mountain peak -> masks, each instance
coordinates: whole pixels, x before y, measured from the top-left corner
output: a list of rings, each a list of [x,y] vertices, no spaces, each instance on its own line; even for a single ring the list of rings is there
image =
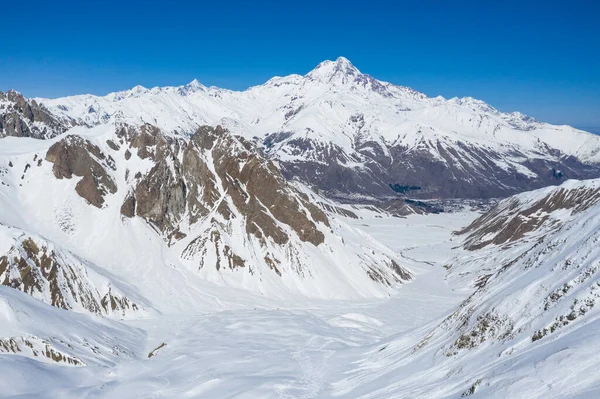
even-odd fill
[[[344,83],[351,81],[362,74],[347,58],[340,56],[334,61],[327,60],[320,63],[310,72],[305,76],[310,79],[320,81],[326,83],[337,81]]]
[[[349,69],[350,68],[354,70],[357,70],[351,62],[346,58],[342,56],[341,56],[336,59],[335,64],[337,66]]]
[[[192,88],[198,88],[196,89],[203,87],[203,85],[196,79],[194,79],[185,86]]]
[[[196,79],[192,80],[192,81],[185,85],[181,86],[178,88],[178,92],[182,95],[187,95],[192,94],[199,91],[203,91],[207,88]]]

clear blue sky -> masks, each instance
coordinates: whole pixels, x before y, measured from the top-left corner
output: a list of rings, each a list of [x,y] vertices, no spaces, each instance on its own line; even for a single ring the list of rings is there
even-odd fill
[[[600,1],[529,1],[498,0],[448,1],[336,1],[239,1],[235,0],[193,1],[28,1],[4,1],[1,8],[3,40],[0,49],[0,90],[15,89],[29,96],[53,97],[84,93],[102,94],[135,86],[180,85],[197,78],[204,84],[239,89],[262,83],[274,75],[307,72],[322,60],[346,56],[362,71],[382,80],[409,86],[432,96],[471,96],[479,98],[504,111],[518,110],[542,120],[600,129]]]

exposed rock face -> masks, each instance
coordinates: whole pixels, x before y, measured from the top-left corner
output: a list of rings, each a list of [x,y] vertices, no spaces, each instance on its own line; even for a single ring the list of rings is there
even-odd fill
[[[86,263],[68,252],[44,240],[21,234],[6,254],[0,254],[0,284],[20,290],[49,304],[64,309],[82,311],[99,314],[124,314],[128,312],[138,310],[138,306],[128,298],[118,293],[109,285],[100,292],[89,279]]]
[[[510,158],[527,160],[522,163],[530,172],[526,174],[514,166],[501,165],[507,155],[492,149],[465,143],[428,142],[423,148],[367,142],[357,143],[353,153],[348,153],[342,148],[330,143],[325,144],[307,138],[286,140],[286,135],[274,134],[262,141],[271,157],[278,160],[287,179],[297,178],[324,191],[331,197],[350,198],[356,194],[384,199],[400,195],[405,198],[501,198],[521,192],[551,185],[558,185],[567,179],[590,179],[600,177],[600,165],[585,164],[574,157],[563,154],[557,150],[551,151],[546,155],[535,158],[516,149],[510,152]],[[403,193],[395,192],[389,185],[396,185],[419,188]],[[290,156],[294,157],[293,162],[285,159]],[[277,139],[283,139],[279,144]]]
[[[212,156],[215,161],[215,168],[219,177],[224,184],[227,191],[231,196],[234,204],[247,218],[246,224],[247,232],[260,236],[260,231],[280,244],[287,242],[288,238],[286,233],[271,222],[271,217],[291,227],[298,235],[302,241],[306,241],[318,245],[322,243],[324,238],[322,234],[315,225],[315,221],[320,222],[328,226],[328,221],[324,213],[293,192],[287,185],[283,177],[273,163],[255,154],[249,153],[250,145],[241,138],[239,142],[244,148],[237,155],[231,156],[230,149],[239,145],[232,136],[225,136],[217,145],[213,146]],[[223,133],[217,128],[214,132],[216,142]],[[206,135],[208,133],[200,131],[196,134]]]
[[[18,92],[12,90],[5,93],[0,91],[0,138],[7,136],[28,137],[43,139],[51,138],[63,133],[71,127],[75,125],[75,121],[67,117],[56,117],[42,105],[33,100],[26,99]]]
[[[124,151],[145,161],[152,160],[153,166],[145,172],[137,173],[121,207],[121,214],[126,217],[140,216],[163,235],[169,246],[181,247],[181,258],[193,262],[201,269],[213,267],[220,271],[242,269],[253,275],[264,267],[280,276],[287,271],[302,275],[310,269],[306,264],[303,245],[320,246],[325,244],[325,235],[331,228],[329,219],[323,210],[288,182],[274,163],[266,158],[249,142],[238,136],[234,136],[221,127],[202,127],[186,141],[162,134],[156,127],[146,125],[139,128],[121,127],[116,135],[131,148]],[[390,287],[412,277],[390,257],[382,257],[380,264],[364,268],[364,273],[374,281]],[[244,242],[242,248],[234,242]]]
[[[253,289],[271,289],[261,282],[281,277],[286,289],[296,290],[304,285],[293,283],[295,278],[317,285],[333,275],[342,276],[338,285],[345,287],[344,295],[356,289],[366,296],[381,293],[411,278],[410,273],[396,262],[398,256],[383,246],[364,238],[340,221],[333,225],[318,199],[311,199],[303,184],[288,182],[274,163],[263,155],[252,143],[220,127],[202,127],[188,139],[164,134],[151,124],[138,127],[122,125],[87,139],[72,135],[66,136],[48,149],[46,156],[57,179],[81,178],[74,187],[77,194],[93,205],[103,209],[102,215],[120,214],[122,223],[135,228],[136,223],[126,220],[139,217],[155,230],[182,263],[199,269],[203,275],[238,284],[241,276],[257,282]],[[319,288],[318,292],[304,291],[307,296],[334,297],[339,293]],[[118,300],[110,297],[99,302],[101,307],[120,306]],[[334,229],[345,232],[347,238],[361,244],[347,243],[336,235]],[[352,212],[333,207],[333,212],[356,217]],[[332,258],[338,252],[344,253]]]
[[[530,194],[525,194],[513,197],[500,202],[488,212],[457,233],[468,235],[464,245],[466,249],[473,250],[479,249],[489,245],[506,245],[518,241],[527,234],[535,232],[544,227],[556,226],[560,225],[560,220],[553,216],[556,211],[565,210],[575,214],[586,210],[600,202],[600,187],[594,184],[570,187],[570,181],[557,188],[548,189],[543,197],[534,197],[530,200]]]
[[[46,160],[53,163],[53,171],[55,176],[60,179],[65,178],[70,179],[74,175],[84,177],[76,184],[76,190],[79,195],[93,205],[100,208],[104,202],[104,196],[108,193],[116,193],[117,187],[108,170],[115,170],[114,161],[109,155],[108,157],[96,146],[78,136],[68,136],[51,146],[46,155]]]
[[[126,198],[121,207],[120,211],[122,215],[126,217],[131,218],[135,216],[136,202],[135,196],[131,193]]]
[[[20,337],[0,338],[0,353],[17,354],[25,355],[29,354],[34,358],[45,358],[53,362],[59,363],[70,366],[85,366],[85,363],[79,358],[67,354],[54,347],[50,342],[35,336],[28,336],[26,337]]]
[[[190,224],[195,223],[217,205],[219,214],[226,219],[233,217],[232,207],[245,218],[246,233],[254,235],[259,238],[268,237],[278,244],[286,244],[289,240],[288,234],[277,222],[289,227],[304,241],[319,245],[324,241],[323,233],[315,226],[316,221],[328,226],[328,219],[321,210],[304,199],[290,187],[274,164],[258,155],[251,144],[233,136],[221,128],[201,127],[187,144],[162,135],[159,131],[147,127],[140,132],[129,137],[132,147],[137,148],[139,158],[152,158],[156,163],[135,187],[134,197],[128,197],[123,209],[123,215],[131,214],[131,204],[135,203],[135,214],[149,221],[165,234],[175,231],[187,209]],[[224,191],[231,200],[230,205],[220,197]],[[121,134],[128,134],[123,130]]]
[[[163,232],[170,232],[179,222],[185,209],[185,202],[186,186],[180,176],[180,166],[175,164],[173,165],[175,173],[171,173],[169,162],[177,161],[176,158],[160,160],[141,181],[137,186],[135,190],[135,194],[136,214],[144,218],[156,226]]]

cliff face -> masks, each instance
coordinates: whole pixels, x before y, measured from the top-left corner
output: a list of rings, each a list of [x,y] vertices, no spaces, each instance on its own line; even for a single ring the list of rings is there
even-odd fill
[[[8,136],[21,137],[28,137],[40,139],[46,139],[54,137],[64,132],[70,128],[76,125],[75,121],[69,117],[61,116],[57,116],[52,113],[45,107],[34,100],[30,100],[25,98],[18,92],[12,90],[5,93],[0,91],[0,138]]]

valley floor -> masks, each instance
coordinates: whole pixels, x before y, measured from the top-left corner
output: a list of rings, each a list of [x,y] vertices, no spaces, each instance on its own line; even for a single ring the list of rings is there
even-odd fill
[[[386,300],[354,301],[333,301],[311,300],[274,302],[240,295],[220,288],[220,299],[196,313],[167,314],[122,322],[143,332],[146,350],[135,360],[123,361],[107,367],[58,367],[15,356],[0,356],[0,369],[9,371],[0,377],[3,388],[1,395],[30,393],[18,397],[155,398],[215,397],[266,398],[361,397],[396,381],[379,381],[376,370],[368,370],[369,378],[361,381],[360,362],[374,352],[384,350],[387,341],[404,336],[424,336],[437,320],[452,311],[470,292],[454,290],[446,284],[444,262],[452,255],[453,239],[451,232],[466,225],[478,215],[473,212],[436,215],[353,220],[354,227],[362,229],[407,258],[418,261],[418,270],[412,269],[416,276],[412,282],[401,287],[396,295]],[[387,378],[385,371],[382,367],[381,378]],[[397,397],[397,393],[389,392],[388,397]]]

